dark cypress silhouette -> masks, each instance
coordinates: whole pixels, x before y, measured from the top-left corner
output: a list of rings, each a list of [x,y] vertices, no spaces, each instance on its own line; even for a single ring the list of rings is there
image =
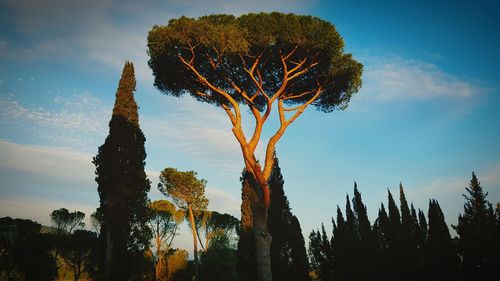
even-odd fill
[[[310,280],[309,273],[309,262],[305,246],[305,243],[300,224],[296,216],[292,216],[290,227],[290,239],[291,257],[292,257],[290,266],[289,268],[290,274],[292,278],[289,280]]]
[[[401,242],[401,218],[399,210],[394,200],[392,195],[388,189],[388,216],[387,237],[388,247],[387,254],[388,252],[387,260],[389,268],[388,271],[388,276],[387,276],[389,280],[400,280],[401,274],[401,251],[402,247]]]
[[[250,182],[251,175],[243,171],[240,181],[242,182],[242,194],[241,217],[241,223],[237,251],[237,269],[242,280],[247,281],[257,280],[256,270],[255,244],[252,229],[253,222],[252,219],[251,199],[254,194]]]
[[[466,280],[496,280],[499,275],[499,260],[500,252],[498,252],[498,233],[495,228],[496,224],[496,220],[492,205],[486,199],[488,193],[484,191],[479,181],[473,172],[469,185],[466,189],[467,193],[463,195],[465,200],[464,209],[464,213],[459,215],[458,220],[458,225],[454,226],[459,238],[459,253],[462,259],[462,266]]]
[[[415,222],[412,216],[411,211],[408,205],[404,191],[402,183],[401,182],[399,186],[400,192],[400,198],[401,220],[401,246],[400,253],[401,261],[400,259],[402,277],[406,280],[418,280],[417,271],[418,261],[417,234],[417,230],[415,227]]]
[[[441,209],[437,201],[435,200],[430,200],[429,203],[428,217],[429,221],[428,232],[428,237],[426,243],[424,254],[424,260],[425,276],[423,276],[423,280],[434,280],[438,281],[443,280],[457,280],[459,277],[459,261],[455,247],[452,240]]]
[[[272,238],[271,247],[271,261],[272,279],[275,281],[283,280],[284,281],[296,281],[309,280],[308,270],[309,266],[305,249],[304,240],[298,220],[291,212],[288,200],[284,192],[284,182],[278,160],[275,155],[275,163],[269,180],[269,184],[271,192],[271,203],[268,212],[268,228]]]
[[[352,200],[354,213],[356,217],[358,233],[357,245],[355,249],[357,259],[356,263],[358,268],[355,273],[358,275],[358,280],[371,280],[375,277],[379,277],[378,272],[379,274],[376,242],[367,213],[367,209],[362,200],[361,193],[358,191],[356,181],[354,184],[354,196]]]
[[[137,258],[141,256],[141,252],[149,242],[150,234],[147,224],[147,193],[150,189],[150,183],[145,173],[144,168],[146,155],[144,146],[145,138],[139,126],[138,108],[133,95],[136,85],[133,64],[126,61],[116,94],[116,98],[112,116],[109,126],[109,134],[104,144],[99,148],[98,153],[93,162],[96,167],[96,178],[100,200],[100,206],[98,210],[103,219],[101,229],[100,240],[103,272],[105,280],[127,280],[139,274]]]

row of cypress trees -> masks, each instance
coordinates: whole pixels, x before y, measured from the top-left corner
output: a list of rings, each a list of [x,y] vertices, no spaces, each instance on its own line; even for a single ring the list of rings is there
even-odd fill
[[[498,206],[496,212],[491,204],[486,199],[487,194],[483,190],[474,172],[465,197],[464,215],[459,215],[459,223],[454,228],[458,234],[458,238],[452,239],[439,203],[434,199],[429,200],[427,218],[422,210],[416,211],[413,204],[408,205],[403,187],[400,183],[399,209],[390,191],[388,191],[388,209],[382,202],[377,218],[372,225],[368,219],[366,206],[362,202],[361,194],[355,182],[353,199],[346,198],[345,215],[338,206],[336,219],[332,219],[333,229],[332,237],[328,237],[323,224],[320,230],[312,231],[309,237],[309,251],[312,273],[316,280],[360,280],[497,280],[499,275],[500,253],[500,210]]]

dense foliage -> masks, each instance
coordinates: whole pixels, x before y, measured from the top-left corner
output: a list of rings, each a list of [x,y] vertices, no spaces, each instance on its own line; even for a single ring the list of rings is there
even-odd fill
[[[136,84],[133,65],[126,61],[117,91],[113,113],[109,126],[109,133],[103,145],[99,147],[98,153],[93,162],[96,167],[96,180],[100,199],[99,216],[102,220],[100,231],[102,266],[105,270],[104,279],[109,280],[127,280],[134,274],[140,274],[133,271],[138,268],[131,265],[149,243],[150,235],[147,223],[148,202],[147,193],[150,189],[150,183],[144,171],[146,154],[144,146],[145,138],[139,126],[137,107],[133,96]]]

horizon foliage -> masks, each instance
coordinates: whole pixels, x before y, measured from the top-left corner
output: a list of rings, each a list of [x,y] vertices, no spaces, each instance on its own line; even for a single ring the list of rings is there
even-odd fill
[[[313,279],[318,281],[369,280],[429,280],[488,281],[497,280],[498,274],[498,263],[500,256],[498,243],[500,235],[500,207],[494,212],[474,173],[470,185],[466,189],[464,215],[459,215],[459,225],[455,227],[458,237],[452,238],[439,203],[433,199],[429,200],[427,218],[422,210],[415,210],[413,204],[408,205],[402,184],[400,184],[400,206],[398,207],[390,191],[388,191],[388,210],[382,202],[375,222],[371,225],[365,216],[366,208],[355,183],[354,188],[353,209],[348,195],[346,199],[345,217],[339,206],[337,209],[337,218],[332,220],[333,232],[330,239],[322,223],[321,230],[313,230],[309,236],[309,254]]]

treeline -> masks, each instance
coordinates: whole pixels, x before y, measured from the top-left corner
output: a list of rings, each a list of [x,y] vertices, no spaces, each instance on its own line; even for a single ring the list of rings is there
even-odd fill
[[[422,210],[416,210],[412,204],[409,205],[401,183],[399,190],[399,209],[390,191],[388,191],[387,209],[382,202],[375,222],[371,224],[360,193],[355,182],[353,199],[346,197],[345,212],[337,207],[336,219],[332,219],[332,234],[328,235],[323,224],[321,230],[311,231],[309,238],[309,252],[312,279],[324,281],[363,280],[497,280],[500,276],[500,203],[495,208],[489,203],[477,177],[473,172],[471,181],[466,189],[464,211],[458,218],[458,225],[452,225],[458,236],[452,239],[438,200],[431,199],[426,213]]]

